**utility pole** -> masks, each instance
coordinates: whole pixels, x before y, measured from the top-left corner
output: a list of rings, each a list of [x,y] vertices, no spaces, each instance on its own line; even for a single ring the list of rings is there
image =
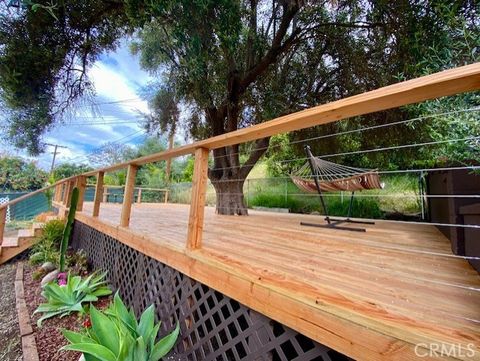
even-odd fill
[[[54,168],[56,157],[56,156],[59,152],[56,150],[59,148],[69,148],[65,146],[61,146],[57,144],[45,143],[45,145],[52,146],[54,147],[54,151],[52,152],[53,156],[52,163],[51,162],[50,177],[53,173]]]

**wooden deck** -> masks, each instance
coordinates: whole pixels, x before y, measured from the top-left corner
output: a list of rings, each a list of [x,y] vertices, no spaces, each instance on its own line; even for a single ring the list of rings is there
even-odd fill
[[[120,205],[102,203],[99,218],[92,217],[92,203],[85,203],[83,212],[77,214],[77,219],[163,262],[256,310],[340,352],[357,359],[370,360],[399,360],[416,359],[421,355],[432,355],[426,349],[449,346],[451,359],[480,360],[480,324],[476,320],[480,320],[480,277],[464,260],[452,257],[448,241],[434,226],[399,224],[383,221],[367,226],[367,233],[361,233],[299,226],[300,221],[320,222],[322,217],[252,211],[248,217],[217,216],[212,208],[206,208],[202,249],[191,251],[185,250],[189,206],[170,204],[137,204],[133,206],[129,228],[118,227],[121,210]]]

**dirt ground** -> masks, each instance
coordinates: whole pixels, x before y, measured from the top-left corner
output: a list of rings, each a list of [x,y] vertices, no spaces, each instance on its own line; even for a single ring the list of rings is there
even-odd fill
[[[15,305],[15,294],[14,283],[16,271],[16,263],[10,262],[0,266],[0,349],[0,361],[11,361],[22,360],[21,341],[19,331],[18,320]]]

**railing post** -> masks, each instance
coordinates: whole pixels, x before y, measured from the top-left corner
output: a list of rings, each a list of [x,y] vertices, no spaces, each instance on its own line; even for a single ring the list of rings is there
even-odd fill
[[[0,245],[2,244],[3,240],[4,231],[6,222],[7,208],[8,207],[0,207]]]
[[[124,227],[128,227],[130,221],[131,209],[134,197],[135,179],[138,167],[134,165],[130,164],[128,167],[126,182],[122,207],[120,223],[120,226]]]
[[[141,203],[142,193],[142,188],[139,188],[138,190],[137,199],[137,203]]]
[[[86,186],[86,177],[84,176],[78,176],[76,180],[76,187],[78,188],[79,192],[79,194],[77,206],[77,211],[81,212],[83,209],[84,198]]]
[[[95,191],[94,202],[92,216],[94,217],[98,217],[100,209],[100,203],[104,200],[103,195],[104,187],[103,183],[104,179],[104,172],[98,172],[97,177],[97,181]]]
[[[166,189],[165,192],[164,202],[165,204],[168,203],[169,189]]]
[[[105,203],[109,202],[108,201],[108,187],[106,186],[104,186],[103,191],[103,198],[102,202]]]
[[[64,199],[65,201],[65,207],[68,208],[70,207],[71,201],[71,197],[75,182],[75,180],[72,180],[68,182],[66,189],[66,194]]]
[[[57,202],[61,202],[63,189],[63,183],[56,186],[56,197],[55,201]]]
[[[206,199],[206,193],[208,174],[208,166],[209,150],[205,148],[198,148],[195,152],[195,159],[192,183],[192,193],[188,228],[187,243],[187,249],[193,250],[201,247],[203,228],[205,203]]]
[[[66,194],[68,186],[68,182],[63,182],[61,186],[61,190],[60,203],[65,204],[66,200]]]
[[[66,196],[68,188],[68,186],[69,182],[64,182],[62,185],[62,193],[60,201],[63,204],[67,203],[66,202]]]
[[[52,200],[53,202],[57,202],[59,191],[59,185],[57,185],[53,188],[54,190]]]

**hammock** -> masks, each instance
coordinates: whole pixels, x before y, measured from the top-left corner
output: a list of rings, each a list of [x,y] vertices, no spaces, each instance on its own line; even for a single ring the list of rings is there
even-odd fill
[[[384,185],[380,180],[377,170],[357,168],[350,167],[330,162],[313,156],[309,147],[307,144],[305,151],[307,156],[308,162],[301,167],[290,176],[294,184],[300,189],[310,193],[318,193],[326,217],[327,225],[309,223],[301,222],[301,225],[319,227],[335,228],[344,230],[366,232],[364,228],[340,227],[337,225],[345,222],[352,223],[374,224],[374,222],[351,220],[354,192],[359,191],[373,189],[383,189]],[[323,197],[322,192],[334,192],[337,191],[347,191],[351,192],[351,196],[348,211],[348,215],[346,219],[333,219],[329,217],[327,206]]]
[[[315,181],[312,177],[312,168],[310,165],[310,161],[315,171],[313,175],[317,178],[321,191],[327,192],[344,191],[352,192],[364,190],[377,189],[382,189],[383,185],[376,170],[363,169],[359,168],[354,168],[326,161],[312,156],[309,161],[290,176],[294,184],[302,190],[311,193],[318,193]]]

